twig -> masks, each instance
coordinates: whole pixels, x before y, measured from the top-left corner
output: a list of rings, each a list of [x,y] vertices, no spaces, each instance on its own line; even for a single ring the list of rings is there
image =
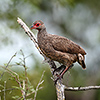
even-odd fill
[[[25,85],[25,80],[23,80],[23,100],[26,100],[26,97],[25,88],[26,90]]]
[[[7,88],[9,89],[4,89],[0,90],[0,92],[8,91],[13,90],[15,90],[15,88]]]
[[[22,50],[20,50],[22,54],[23,57],[22,62],[23,60],[23,64],[22,64],[25,70],[25,87],[24,87],[26,90],[27,91],[23,94],[26,95],[26,93],[28,90],[28,86],[27,85],[28,81],[27,72],[26,61],[25,63],[26,58]],[[23,82],[24,82],[24,81],[23,80]],[[23,90],[23,92],[24,92],[24,91]],[[25,97],[26,97],[26,96],[25,95]]]
[[[4,100],[6,100],[6,92],[5,94],[6,86],[6,81],[4,81]]]
[[[6,70],[9,65],[11,61],[16,55],[18,53],[15,53],[10,59],[7,64],[5,68],[5,70]],[[0,80],[2,78],[5,72],[5,71],[1,74]]]
[[[44,74],[45,71],[43,71],[42,75],[36,88],[36,91],[32,91],[31,93],[26,94],[26,97],[30,96],[31,94],[35,93],[34,98],[33,100],[35,100],[36,99],[37,91],[43,88],[41,86],[39,89],[39,87],[44,81],[43,79],[42,81]],[[19,100],[24,97],[22,96],[17,99],[18,100]]]
[[[21,26],[24,30],[25,32],[30,38],[34,43],[36,47],[39,51],[42,56],[45,57],[46,57],[41,51],[39,47],[38,48],[37,40],[34,34],[33,33],[23,21],[22,21],[18,16],[17,21]]]
[[[17,74],[11,70],[7,68],[6,69],[6,70],[15,80],[18,84],[21,89],[22,87],[22,86],[20,82],[18,74]],[[23,94],[23,90],[21,90],[22,95]],[[0,67],[4,68],[6,67],[2,66]],[[15,74],[17,77],[17,78],[14,76]],[[13,76],[13,74],[14,74],[14,75]]]
[[[43,79],[42,81],[44,74],[45,71],[43,71],[43,73],[37,86],[36,89],[35,93],[34,98],[33,100],[36,100],[37,91],[39,90],[39,86],[45,81]]]
[[[68,87],[64,86],[64,89],[67,91],[84,91],[94,89],[100,89],[100,86],[93,86],[81,87]]]

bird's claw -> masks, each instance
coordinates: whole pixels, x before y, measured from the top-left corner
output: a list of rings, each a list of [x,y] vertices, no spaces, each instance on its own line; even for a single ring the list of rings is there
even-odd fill
[[[60,80],[61,80],[62,76],[60,74],[57,78],[57,79],[54,80],[54,85],[56,85],[57,81]]]

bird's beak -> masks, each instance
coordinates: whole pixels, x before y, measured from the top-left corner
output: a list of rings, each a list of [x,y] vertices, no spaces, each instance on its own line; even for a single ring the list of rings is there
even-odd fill
[[[36,28],[36,26],[32,25],[30,28],[31,30]]]

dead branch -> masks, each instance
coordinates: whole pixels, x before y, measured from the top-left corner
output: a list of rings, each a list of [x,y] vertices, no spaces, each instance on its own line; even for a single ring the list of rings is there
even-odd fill
[[[93,86],[81,87],[66,87],[65,85],[64,89],[67,91],[84,91],[94,89],[100,89],[100,86]]]

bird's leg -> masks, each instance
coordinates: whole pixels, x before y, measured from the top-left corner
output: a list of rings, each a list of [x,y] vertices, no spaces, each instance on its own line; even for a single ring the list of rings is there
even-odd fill
[[[63,77],[64,73],[68,71],[69,69],[73,67],[73,64],[64,69],[55,81],[55,85],[57,81],[57,80],[61,79]]]
[[[73,64],[71,65],[70,65],[66,71],[64,73],[66,72],[74,66],[74,64]],[[60,76],[62,74],[65,69],[61,72]],[[63,75],[64,75],[64,74],[63,73]],[[63,77],[63,76],[62,75],[62,77]]]
[[[68,68],[65,68],[63,72],[59,75],[55,81],[55,85],[57,81],[62,78],[65,72],[68,71],[68,70],[70,66],[66,67]]]
[[[61,71],[62,72],[65,70],[66,66],[65,65],[61,65],[61,66],[57,68],[53,71],[53,76],[56,71],[59,72]],[[61,73],[60,72],[60,74],[61,74]]]

